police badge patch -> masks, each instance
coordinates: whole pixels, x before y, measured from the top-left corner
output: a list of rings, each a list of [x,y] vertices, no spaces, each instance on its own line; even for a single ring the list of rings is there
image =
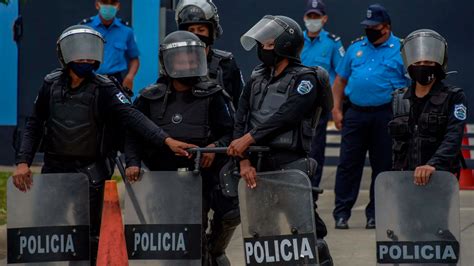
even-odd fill
[[[456,104],[454,107],[454,115],[456,119],[461,120],[461,121],[466,120],[467,116],[467,107],[462,104]]]
[[[306,80],[302,80],[298,86],[297,91],[300,95],[304,95],[308,93],[312,90],[313,86],[313,85],[310,81]]]
[[[131,104],[127,97],[121,92],[117,94],[116,95],[116,96],[120,101],[121,102],[125,104]]]

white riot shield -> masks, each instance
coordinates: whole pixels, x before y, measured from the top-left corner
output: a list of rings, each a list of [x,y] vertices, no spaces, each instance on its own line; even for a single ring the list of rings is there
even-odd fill
[[[145,172],[139,181],[132,184],[132,193],[126,193],[125,200],[125,232],[130,265],[197,265],[201,265],[201,235],[202,213],[202,184],[200,175],[195,175],[189,171],[163,171],[161,172]]]
[[[257,173],[257,187],[253,189],[248,188],[246,182],[241,178],[239,185],[239,194],[242,228],[246,265],[315,265],[319,262],[316,247],[316,233],[311,183],[306,174],[298,170],[281,170],[283,171]]]
[[[9,179],[7,187],[7,224],[8,264],[33,265],[89,265],[89,181],[87,175],[76,173],[65,174],[51,174],[33,175],[33,187],[26,193],[20,191],[13,185],[12,178]]]
[[[376,230],[377,248],[377,265],[387,264],[394,265],[458,265],[459,261],[460,221],[459,192],[458,180],[450,173],[437,170],[431,177],[429,183],[425,186],[418,186],[414,184],[414,172],[383,172],[377,177],[375,185],[376,213],[377,226]]]

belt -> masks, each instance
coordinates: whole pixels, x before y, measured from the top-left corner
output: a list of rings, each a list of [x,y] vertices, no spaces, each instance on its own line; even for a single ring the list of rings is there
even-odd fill
[[[385,110],[389,110],[391,107],[391,103],[389,103],[377,106],[360,106],[355,104],[351,102],[349,102],[349,107],[355,110],[362,112],[373,112]]]

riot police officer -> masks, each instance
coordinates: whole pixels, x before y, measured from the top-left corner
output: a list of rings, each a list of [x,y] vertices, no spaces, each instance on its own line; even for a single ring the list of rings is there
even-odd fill
[[[304,42],[303,33],[299,25],[293,19],[283,16],[274,16],[266,15],[242,37],[241,42],[244,49],[250,50],[257,45],[258,58],[264,63],[255,68],[250,79],[244,88],[235,117],[234,139],[228,148],[228,155],[241,157],[240,166],[240,174],[250,188],[255,188],[257,184],[255,164],[254,158],[244,158],[244,153],[250,145],[255,144],[270,147],[272,151],[261,161],[261,171],[271,171],[283,169],[300,169],[311,177],[314,173],[314,160],[308,158],[311,142],[318,120],[318,116],[323,109],[330,110],[331,106],[331,95],[328,72],[318,67],[311,68],[303,66],[300,62],[300,55]],[[316,226],[321,265],[333,265],[327,246],[322,238],[326,236],[327,232],[325,224],[316,212]]]
[[[208,75],[213,81],[223,87],[225,92],[232,99],[233,105],[237,108],[243,85],[242,76],[241,72],[232,53],[231,52],[215,49],[211,47],[218,38],[223,34],[223,30],[220,24],[217,8],[211,0],[181,0],[177,5],[175,18],[179,30],[184,30],[192,32],[198,36],[206,45],[206,50],[209,70]]]
[[[108,126],[119,123],[127,125],[158,148],[165,144],[177,153],[184,153],[189,145],[172,139],[160,128],[154,124],[141,113],[132,107],[125,95],[118,90],[114,82],[103,76],[94,74],[102,62],[104,41],[100,33],[87,26],[73,26],[66,29],[59,38],[57,45],[58,56],[63,68],[54,71],[46,76],[34,104],[33,112],[27,123],[21,145],[16,157],[17,166],[13,175],[14,186],[25,192],[33,186],[30,167],[43,135],[44,163],[41,173],[85,173],[90,178],[90,215],[92,243],[91,258],[95,259],[100,226],[102,196],[105,179],[110,179],[113,172],[106,158],[112,154],[111,145],[108,141],[111,132],[107,130]]]
[[[461,149],[461,143],[467,116],[467,109],[465,95],[461,88],[447,84],[445,81],[448,57],[447,42],[442,36],[433,30],[425,29],[420,29],[409,34],[404,40],[401,48],[404,64],[412,80],[411,86],[405,89],[399,90],[394,94],[393,105],[394,118],[389,124],[390,133],[393,139],[393,168],[397,170],[414,170],[414,184],[419,185],[426,185],[429,181],[431,174],[436,170],[440,170],[458,173],[460,169]]]
[[[172,137],[196,147],[226,147],[231,140],[233,127],[233,116],[228,99],[222,92],[222,87],[204,78],[207,74],[207,63],[205,51],[205,44],[193,33],[186,31],[176,31],[167,36],[160,47],[160,53],[159,57],[163,75],[158,82],[143,90],[135,103],[136,108],[141,111],[155,123],[161,127]],[[213,180],[222,164],[222,158],[216,158],[215,154],[205,153],[201,161],[203,180],[203,231],[207,226],[207,213],[211,207],[214,211],[214,215],[211,229],[212,233],[209,240],[209,251],[214,265],[225,265],[218,262],[227,260],[224,251],[230,241],[233,232],[240,222],[237,199],[228,199],[218,195],[221,191],[215,188],[218,184],[218,180]],[[194,161],[190,160],[190,156],[184,157],[175,156],[175,152],[169,149],[157,149],[149,146],[138,137],[131,135],[127,138],[125,147],[127,164],[127,175],[131,181],[137,181],[142,160],[151,171],[175,171],[181,168],[194,169]],[[202,260],[206,261],[205,253]],[[206,243],[203,238],[204,248]]]

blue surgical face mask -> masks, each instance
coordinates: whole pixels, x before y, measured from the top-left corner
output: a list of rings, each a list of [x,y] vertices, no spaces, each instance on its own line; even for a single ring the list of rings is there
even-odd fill
[[[110,20],[114,19],[117,13],[118,9],[115,5],[109,5],[99,4],[100,7],[99,12],[102,18],[106,20]]]

